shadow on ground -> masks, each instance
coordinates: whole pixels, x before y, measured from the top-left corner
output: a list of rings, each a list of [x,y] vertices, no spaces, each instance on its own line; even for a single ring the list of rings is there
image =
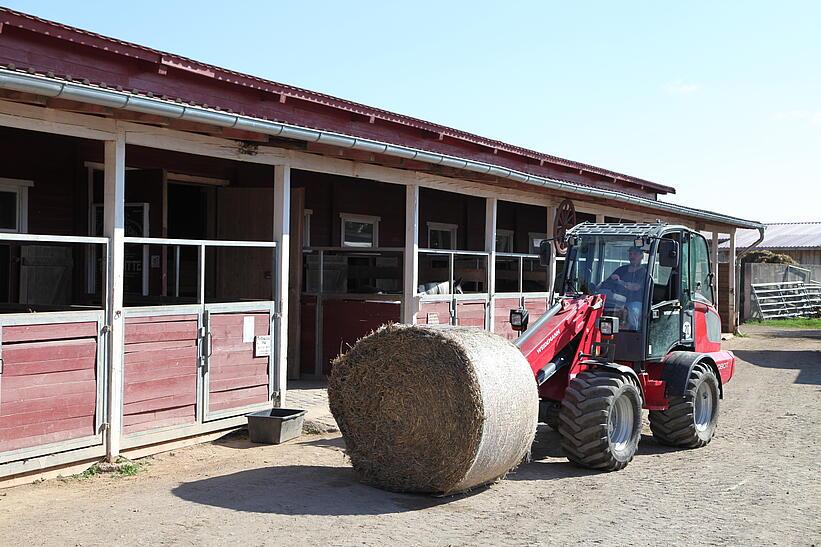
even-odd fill
[[[752,365],[760,367],[787,370],[795,370],[799,371],[795,384],[821,385],[821,351],[803,350],[791,351],[787,345],[783,350],[733,350],[736,357]]]
[[[468,494],[449,497],[434,497],[425,495],[403,494],[388,492],[359,483],[353,468],[303,465],[262,467],[185,483],[173,489],[173,494],[182,499],[200,504],[246,512],[292,515],[372,515],[398,513],[425,509],[448,503],[484,491],[479,489]]]
[[[762,328],[760,327],[752,329],[746,328],[742,325],[739,330],[752,336],[761,337],[783,339],[798,339],[821,340],[821,330],[811,329],[792,329]]]
[[[567,460],[560,445],[560,436],[558,432],[544,425],[540,425],[531,450],[531,462],[522,465],[505,478],[509,480],[551,480],[587,476],[602,473],[600,471],[583,468],[576,465]],[[661,445],[650,435],[642,435],[636,455],[638,460],[645,456],[664,454],[677,451],[681,449]],[[630,465],[640,465],[641,461],[633,461]]]

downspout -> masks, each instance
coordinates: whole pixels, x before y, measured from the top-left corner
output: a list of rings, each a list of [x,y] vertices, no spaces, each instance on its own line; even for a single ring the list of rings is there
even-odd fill
[[[741,258],[751,251],[756,247],[764,240],[766,225],[761,225],[758,229],[760,235],[758,239],[742,251],[736,255],[736,260],[740,262]]]
[[[58,97],[101,106],[230,128],[260,133],[271,136],[330,145],[444,166],[511,180],[544,188],[665,211],[671,213],[747,228],[763,230],[762,224],[707,211],[696,210],[677,205],[609,190],[578,185],[554,179],[534,175],[490,164],[402,146],[325,131],[302,127],[180,103],[169,100],[138,96],[125,92],[0,68],[0,88],[51,97]]]

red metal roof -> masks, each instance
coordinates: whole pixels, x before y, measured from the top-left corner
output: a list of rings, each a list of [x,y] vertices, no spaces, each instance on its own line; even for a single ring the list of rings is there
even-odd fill
[[[527,160],[556,165],[612,179],[617,183],[630,185],[657,193],[676,193],[672,187],[590,165],[565,159],[531,150],[415,118],[372,107],[351,101],[237,72],[136,44],[112,38],[2,7],[0,7],[0,25],[7,25],[103,52],[158,65],[160,74],[169,68],[231,84],[274,94],[279,98],[294,99],[360,115],[366,118],[377,119],[431,133],[439,142],[445,137],[490,149],[495,154],[499,151]],[[70,74],[35,63],[31,63],[39,66],[19,67],[51,72],[59,76],[85,79],[98,84],[104,83],[78,73]],[[292,119],[283,119],[288,122],[311,127],[332,130],[340,128],[324,127],[314,121],[306,123]],[[198,104],[205,104],[189,95],[174,98]],[[219,97],[213,97],[211,106],[223,107]],[[151,89],[134,89],[138,92],[159,93]],[[430,143],[430,149],[442,147],[435,143]],[[419,142],[412,142],[411,146],[419,146]],[[0,45],[4,37],[0,31]],[[192,86],[190,82],[185,82],[184,86]]]

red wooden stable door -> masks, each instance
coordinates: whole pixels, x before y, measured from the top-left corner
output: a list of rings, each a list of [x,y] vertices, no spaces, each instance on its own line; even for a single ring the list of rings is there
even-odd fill
[[[101,444],[100,428],[102,420],[102,361],[100,353],[101,343],[102,312],[76,312],[70,318],[66,313],[48,322],[48,314],[35,318],[16,319],[8,317],[0,318],[0,328],[2,360],[0,364],[0,463],[18,460],[59,451]]]
[[[182,314],[172,315],[127,316],[125,323],[123,409],[123,428],[126,435],[162,428],[197,423],[197,389],[199,368],[198,335],[199,313]]]
[[[459,326],[472,327],[482,329],[487,328],[487,302],[484,300],[463,300],[459,299],[455,301],[455,318],[454,323]]]
[[[206,336],[204,396],[205,400],[205,421],[237,415],[254,410],[271,406],[272,384],[271,372],[274,343],[271,334],[271,310],[212,312],[207,310],[203,316]]]

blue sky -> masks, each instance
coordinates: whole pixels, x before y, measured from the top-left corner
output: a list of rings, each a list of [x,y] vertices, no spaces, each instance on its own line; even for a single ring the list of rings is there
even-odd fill
[[[679,193],[667,200],[762,221],[821,221],[821,2],[481,2],[320,2],[116,2],[4,1],[4,5],[36,15],[218,65],[407,114],[559,156],[615,170],[676,187]]]

